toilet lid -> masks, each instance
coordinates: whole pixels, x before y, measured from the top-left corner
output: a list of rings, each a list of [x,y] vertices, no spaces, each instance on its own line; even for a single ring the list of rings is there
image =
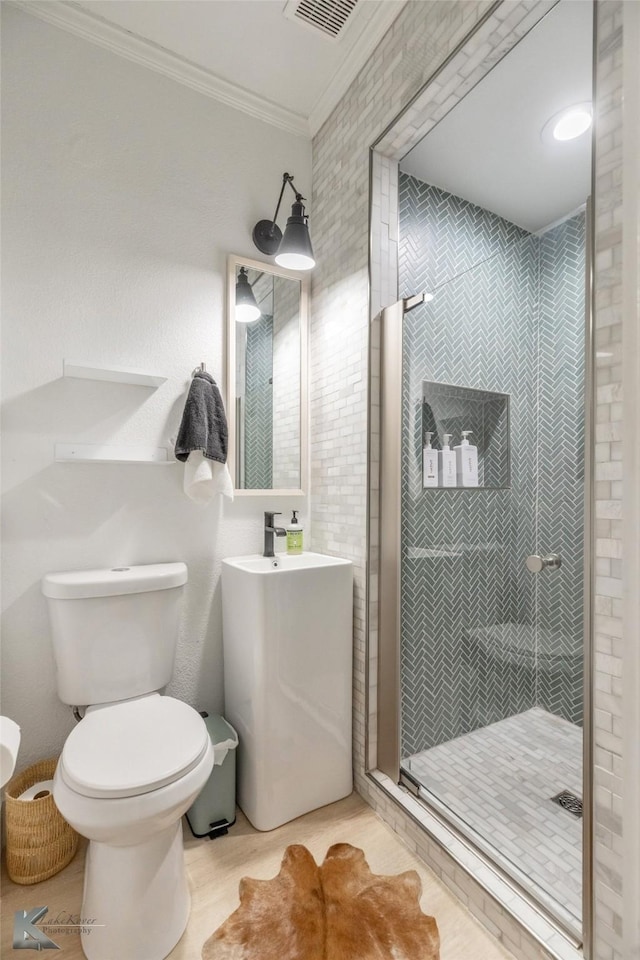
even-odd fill
[[[209,741],[207,729],[202,717],[190,706],[171,697],[153,695],[92,709],[71,733],[64,746],[61,763],[65,781],[77,792],[87,797],[131,797],[150,792],[174,781],[194,768],[206,753]]]

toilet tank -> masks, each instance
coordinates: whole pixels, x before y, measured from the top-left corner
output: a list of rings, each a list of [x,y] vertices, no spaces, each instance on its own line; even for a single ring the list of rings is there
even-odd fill
[[[48,574],[42,579],[42,591],[47,598],[56,668],[58,695],[63,702],[75,705],[99,704],[138,696],[161,689],[172,677],[178,634],[181,596],[187,579],[187,566],[181,562],[174,562]]]

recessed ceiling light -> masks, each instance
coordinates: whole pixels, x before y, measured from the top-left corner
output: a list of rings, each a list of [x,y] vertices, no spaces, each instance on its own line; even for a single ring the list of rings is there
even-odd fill
[[[542,139],[547,142],[558,141],[562,142],[575,139],[583,134],[592,126],[592,104],[587,101],[568,107],[557,113],[546,122],[542,130]]]

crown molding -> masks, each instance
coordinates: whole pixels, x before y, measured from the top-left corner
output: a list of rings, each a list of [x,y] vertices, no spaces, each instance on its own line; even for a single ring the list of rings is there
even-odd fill
[[[310,128],[307,118],[279,106],[223,79],[186,59],[78,7],[73,3],[62,0],[13,0],[13,4],[25,12],[108,50],[124,58],[162,74],[200,93],[298,136],[310,138]]]
[[[312,108],[308,121],[312,138],[318,132],[342,98],[360,71],[368,61],[376,48],[406,5],[407,0],[394,0],[394,2],[382,4],[361,24],[359,33],[354,32],[350,47],[349,54],[343,61],[330,82]],[[363,10],[370,9],[367,4],[363,3]]]

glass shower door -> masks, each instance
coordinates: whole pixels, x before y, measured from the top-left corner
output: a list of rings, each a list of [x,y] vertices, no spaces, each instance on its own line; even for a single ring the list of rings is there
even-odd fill
[[[512,226],[493,255],[439,283],[432,300],[405,314],[403,326],[400,627],[401,769],[427,802],[449,819],[578,936],[581,916],[581,864],[584,464],[585,215],[580,213],[540,236]],[[467,429],[478,452],[479,487],[423,487],[422,452],[426,431],[440,450],[447,433],[456,447]],[[557,554],[559,561],[537,561]]]

